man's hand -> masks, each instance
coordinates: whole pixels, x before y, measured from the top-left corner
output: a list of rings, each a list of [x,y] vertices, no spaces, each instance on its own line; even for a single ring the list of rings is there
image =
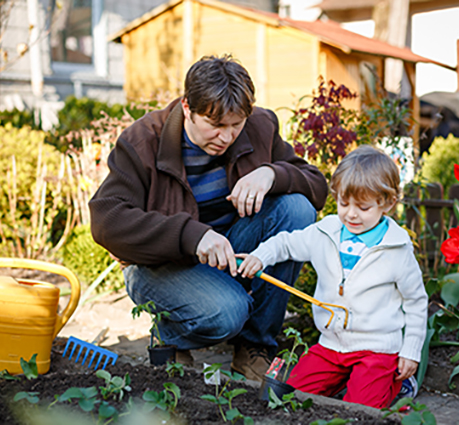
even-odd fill
[[[396,378],[397,381],[403,380],[413,376],[417,369],[418,365],[418,363],[412,360],[401,357],[400,356],[398,363],[398,368],[399,374]]]
[[[247,214],[249,216],[260,211],[265,195],[271,188],[274,182],[275,177],[275,173],[273,169],[267,166],[260,167],[238,180],[227,200],[231,201],[241,217],[243,217]]]
[[[234,277],[237,275],[237,267],[233,249],[227,238],[212,230],[208,230],[204,235],[198,244],[196,254],[202,264],[208,264],[212,267],[216,267],[220,270],[224,270],[229,265],[231,275]]]

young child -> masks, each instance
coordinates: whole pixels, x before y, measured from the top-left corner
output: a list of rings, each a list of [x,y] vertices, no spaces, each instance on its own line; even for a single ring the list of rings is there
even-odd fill
[[[331,191],[337,202],[338,214],[328,216],[307,228],[290,233],[282,232],[263,243],[245,259],[238,270],[244,277],[252,277],[259,271],[278,262],[289,260],[311,262],[318,275],[315,297],[321,301],[344,306],[349,310],[348,325],[344,327],[345,312],[341,309],[334,309],[335,315],[330,327],[325,328],[331,314],[327,311],[313,304],[314,321],[321,334],[318,345],[313,345],[292,371],[288,383],[301,391],[331,397],[347,387],[343,400],[379,408],[388,407],[400,390],[403,381],[414,376],[420,358],[426,330],[428,298],[424,288],[421,271],[415,258],[409,235],[394,220],[384,215],[395,205],[399,195],[399,172],[393,160],[381,151],[366,145],[355,149],[343,159],[331,179]]]

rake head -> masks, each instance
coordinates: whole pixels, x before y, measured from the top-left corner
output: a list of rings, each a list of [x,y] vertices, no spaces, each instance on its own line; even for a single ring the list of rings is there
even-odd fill
[[[69,354],[69,359],[70,361],[77,350],[75,361],[77,363],[82,355],[82,366],[89,359],[88,367],[89,369],[97,357],[97,362],[94,367],[96,371],[99,367],[104,370],[111,359],[111,365],[114,365],[119,355],[110,351],[97,346],[97,345],[87,342],[71,336],[68,340],[63,353],[64,358],[68,350],[72,347]],[[104,361],[102,365],[102,360]],[[92,355],[90,355],[92,351]]]

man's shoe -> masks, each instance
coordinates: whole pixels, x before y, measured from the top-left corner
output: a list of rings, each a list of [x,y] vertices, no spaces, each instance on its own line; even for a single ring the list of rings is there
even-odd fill
[[[183,366],[192,367],[194,366],[194,360],[190,350],[177,350],[176,353],[176,363],[181,363]]]
[[[240,345],[236,346],[231,365],[232,370],[245,376],[248,380],[262,381],[263,377],[270,365],[270,358],[269,360],[267,349],[263,347],[257,347],[244,345]]]
[[[416,396],[418,392],[418,385],[416,380],[414,376],[411,376],[410,378],[403,380],[401,389],[398,396],[401,398],[408,397],[412,398],[416,397]]]

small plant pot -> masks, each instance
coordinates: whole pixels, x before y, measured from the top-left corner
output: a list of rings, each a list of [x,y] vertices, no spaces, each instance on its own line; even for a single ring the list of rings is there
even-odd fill
[[[149,353],[150,363],[152,365],[158,366],[166,364],[168,361],[174,363],[176,359],[176,345],[166,345],[168,346],[163,346],[147,347]]]
[[[283,396],[283,395],[291,393],[296,389],[288,384],[265,375],[262,382],[259,393],[259,399],[262,400],[269,401],[269,388],[272,388],[274,392],[281,401]]]

